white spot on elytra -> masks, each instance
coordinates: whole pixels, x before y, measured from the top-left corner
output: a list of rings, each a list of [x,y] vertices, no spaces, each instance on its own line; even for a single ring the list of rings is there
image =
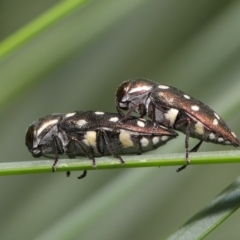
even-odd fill
[[[209,135],[209,139],[214,140],[216,137],[214,133],[210,133]]]
[[[135,88],[132,88],[129,92],[129,93],[140,92],[144,91],[148,91],[152,89],[152,86],[149,86],[145,85],[143,86],[139,86]]]
[[[169,139],[169,137],[167,136],[163,136],[161,137],[162,141],[165,141]]]
[[[220,118],[218,114],[214,113],[215,117],[219,120]]]
[[[76,124],[81,127],[82,126],[86,124],[88,122],[86,120],[82,119],[78,121],[77,120]]]
[[[137,121],[137,125],[140,127],[144,127],[145,125],[145,123],[141,121]]]
[[[143,137],[144,138],[141,138],[140,142],[142,146],[143,147],[144,147],[148,146],[149,142],[149,140],[148,139]]]
[[[168,125],[172,126],[173,126],[173,125],[175,122],[177,116],[179,112],[177,109],[172,108],[170,109],[169,109],[167,113],[164,114],[165,117],[168,121],[169,119],[170,124]]]
[[[226,143],[227,145],[232,143],[229,142],[231,141],[225,141],[225,145]]]
[[[169,89],[169,86],[163,85],[158,85],[158,88],[163,89]]]
[[[153,137],[152,141],[155,146],[159,141],[161,139],[158,137]]]
[[[223,142],[225,140],[223,138],[219,137],[218,140],[218,142]]]
[[[130,133],[124,130],[122,130],[119,135],[119,139],[122,144],[124,148],[126,148],[130,147],[134,145],[131,139]]]
[[[55,124],[60,120],[56,119],[53,119],[51,120],[50,120],[46,122],[43,123],[41,127],[37,130],[37,136],[40,135],[41,132],[48,127]]]
[[[195,132],[200,135],[203,135],[204,133],[204,126],[201,122],[197,122],[195,125]]]
[[[64,116],[66,117],[70,117],[75,115],[77,113],[75,112],[73,113],[69,113]]]
[[[83,141],[86,145],[95,147],[96,145],[96,132],[94,131],[87,131],[85,135],[84,134],[85,139]]]
[[[185,97],[183,98],[189,99],[191,98],[187,95],[182,95]]]
[[[218,120],[216,119],[213,120],[213,125],[218,125]]]
[[[146,123],[146,119],[142,118],[138,118],[142,121],[145,121]]]
[[[108,120],[111,122],[116,122],[120,119],[117,117],[113,117]]]
[[[98,112],[98,111],[94,113],[97,115],[103,115],[105,113],[103,112]]]
[[[236,138],[237,138],[236,134],[233,132],[231,132],[232,136]]]
[[[191,109],[195,111],[199,111],[199,106],[195,105],[193,105],[192,104]]]

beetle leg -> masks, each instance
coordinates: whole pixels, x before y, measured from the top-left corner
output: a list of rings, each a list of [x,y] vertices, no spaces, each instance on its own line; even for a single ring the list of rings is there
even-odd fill
[[[119,159],[122,164],[125,164],[124,160],[121,158],[121,156],[115,154],[113,149],[112,148],[111,142],[110,141],[105,131],[103,130],[100,131],[103,133],[103,138],[105,142],[109,152],[110,152],[112,156]]]
[[[91,151],[89,151],[85,149],[85,145],[80,141],[76,138],[74,137],[73,136],[72,140],[75,141],[82,150],[87,157],[91,160],[92,160],[92,167],[95,168],[97,167],[96,162],[94,156],[91,156],[90,152],[91,153],[93,154],[91,155],[94,155],[93,152]],[[90,149],[92,150],[92,148]]]
[[[72,140],[76,142],[77,144],[82,150],[87,157],[91,160],[92,160],[92,167],[95,168],[97,167],[96,162],[94,157],[90,155],[91,152],[86,150],[85,147],[85,145],[75,137],[72,137]],[[84,170],[82,174],[77,178],[80,179],[81,179],[87,176],[87,170]]]
[[[123,122],[127,120],[127,118],[128,120],[132,112],[136,112],[136,110],[139,106],[141,109],[140,117],[144,117],[146,115],[146,111],[143,109],[144,105],[140,103],[142,102],[140,101],[138,102],[131,108],[129,110],[124,117],[124,118],[119,121],[119,122]]]
[[[53,164],[52,167],[52,172],[55,172],[56,170],[56,166],[59,158],[58,153],[58,149],[62,150],[60,151],[63,152],[62,146],[59,145],[57,140],[57,136],[53,135],[52,134],[52,139],[53,145],[55,152],[55,156],[54,160],[55,159]]]
[[[189,156],[189,152],[197,152],[203,141],[201,140],[194,148],[189,151],[188,151],[187,147],[188,149],[188,142],[186,144],[187,138],[187,131],[186,133],[186,137],[185,142],[186,145],[185,146],[187,145],[186,152],[186,164],[177,169],[176,171],[179,172],[187,167],[187,166],[190,162],[189,158],[188,154]],[[188,138],[189,139],[189,135]]]
[[[87,175],[87,170],[84,170],[82,174],[78,177],[76,178],[80,179],[85,178]]]
[[[104,142],[103,135],[102,131],[96,131],[96,143],[97,151],[100,153],[102,154],[100,155],[104,155],[105,150],[104,147]]]
[[[87,170],[84,170],[82,174],[78,177],[76,178],[81,179],[85,177],[86,177],[87,173]],[[66,173],[67,177],[69,177],[71,173],[72,172],[68,171]]]
[[[203,141],[202,139],[195,147],[190,150],[190,152],[197,152],[201,145]]]
[[[186,164],[178,168],[176,171],[179,172],[185,169],[190,162],[189,155],[189,148],[188,150],[189,144],[190,128],[190,118],[184,118],[186,119],[182,119],[181,122],[182,123],[187,122],[186,130],[185,145],[185,152],[186,150],[185,158]],[[197,149],[199,148],[201,144],[200,144]],[[179,122],[178,123],[179,125]]]
[[[138,136],[138,143],[140,151],[141,152],[137,153],[137,155],[141,155],[143,153],[142,146],[140,142],[140,140],[141,136]]]

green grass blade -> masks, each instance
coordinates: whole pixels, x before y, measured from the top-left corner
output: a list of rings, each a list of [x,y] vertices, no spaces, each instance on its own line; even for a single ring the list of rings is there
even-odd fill
[[[174,234],[170,236],[167,240],[187,240],[202,239],[223,222],[235,211],[239,208],[240,204],[240,177],[239,177],[208,205],[203,209],[195,215],[178,230]]]
[[[97,160],[98,169],[105,169],[126,168],[149,167],[172,166],[176,166],[185,164],[184,158],[185,156],[182,152],[181,154],[175,153],[177,154],[150,155],[134,156],[129,156],[124,158],[126,164],[121,164],[119,160],[115,158],[109,157],[104,157]],[[0,175],[11,175],[32,173],[36,173],[51,172],[51,167],[53,163],[53,160],[36,160],[36,161],[5,163],[0,163]],[[214,152],[209,152],[191,153],[191,165],[200,164],[207,164],[230,163],[235,163],[240,162],[240,151],[218,151]],[[58,161],[57,168],[56,172],[67,171],[92,170],[92,164],[90,160],[86,159],[82,160],[76,159],[63,159]]]
[[[0,60],[5,56],[35,36],[40,33],[45,29],[47,28],[79,7],[81,7],[89,0],[69,0],[67,1],[62,1],[51,9],[40,16],[10,36],[0,43]]]

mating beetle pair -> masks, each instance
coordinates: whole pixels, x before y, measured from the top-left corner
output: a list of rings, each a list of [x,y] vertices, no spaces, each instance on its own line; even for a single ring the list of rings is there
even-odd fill
[[[52,169],[54,172],[58,159],[58,155],[64,154],[71,158],[78,156],[85,156],[92,160],[94,168],[96,166],[95,157],[111,155],[117,158],[124,163],[120,155],[129,154],[140,154],[157,148],[163,145],[168,141],[178,136],[174,130],[180,131],[186,134],[185,142],[186,154],[186,164],[179,168],[177,171],[184,169],[189,163],[189,137],[197,138],[201,141],[190,151],[197,151],[203,141],[227,145],[239,146],[239,141],[236,136],[222,119],[208,106],[177,89],[166,85],[162,85],[146,79],[137,79],[123,82],[119,87],[116,94],[116,107],[119,113],[87,112],[76,112],[65,114],[52,114],[39,119],[30,126],[26,133],[26,145],[34,157],[38,157],[43,156],[55,159]],[[140,114],[140,118],[130,116],[131,112],[136,112]],[[144,116],[147,116],[153,121],[142,119]],[[86,176],[86,170],[84,173],[78,178],[82,178]],[[123,114],[122,110],[128,111],[126,115]],[[53,153],[53,157],[48,155]]]

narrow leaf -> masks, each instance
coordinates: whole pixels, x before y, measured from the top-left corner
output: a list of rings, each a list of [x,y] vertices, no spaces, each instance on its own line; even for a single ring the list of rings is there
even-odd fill
[[[26,42],[37,34],[41,32],[65,16],[70,13],[78,7],[82,6],[87,0],[70,0],[66,1],[62,1],[57,5],[22,28],[18,31],[13,34],[0,43],[0,60],[6,55],[21,45]]]
[[[208,205],[203,209],[195,215],[178,230],[174,234],[170,236],[167,240],[187,240],[202,239],[214,229],[227,219],[231,214],[239,208],[240,204],[240,177],[239,177]]]

